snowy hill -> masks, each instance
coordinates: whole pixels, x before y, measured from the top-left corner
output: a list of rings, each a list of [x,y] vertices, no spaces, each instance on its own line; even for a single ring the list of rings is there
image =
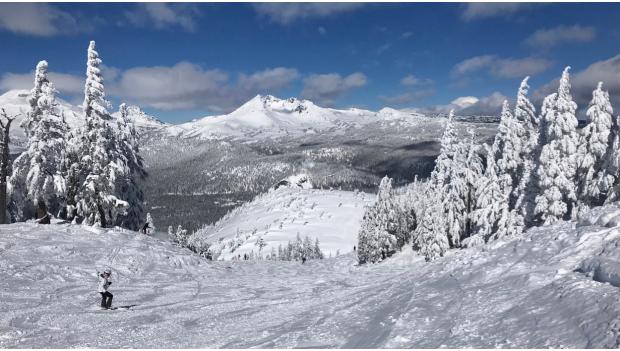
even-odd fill
[[[28,100],[29,94],[29,90],[10,90],[0,96],[0,108],[4,108],[9,116],[18,116],[12,124],[11,135],[13,141],[17,146],[26,143],[24,131],[20,126],[21,122],[30,108]],[[149,129],[165,127],[167,124],[160,121],[155,117],[147,115],[136,106],[129,106],[129,119],[135,124],[138,129],[148,128]],[[83,110],[81,106],[74,105],[64,100],[57,98],[60,109],[64,113],[65,119],[71,128],[77,128],[83,126]],[[114,112],[111,116],[118,117],[118,112]]]
[[[357,242],[357,234],[366,206],[374,203],[375,195],[359,192],[335,191],[312,189],[304,189],[295,185],[291,187],[281,187],[259,196],[252,201],[236,208],[215,224],[203,228],[194,235],[194,239],[214,244],[211,249],[222,260],[229,260],[234,256],[253,253],[259,254],[258,240],[262,238],[266,245],[260,252],[261,257],[269,255],[272,249],[277,250],[279,245],[286,246],[289,241],[294,242],[298,233],[303,240],[307,235],[313,243],[318,238],[320,242],[320,248],[327,257],[352,252]]]
[[[356,266],[352,254],[307,263],[274,261],[215,262],[203,259],[168,242],[130,232],[107,231],[70,225],[42,225],[23,223],[0,226],[0,348],[250,348],[300,348],[304,347],[349,348],[459,348],[463,347],[540,348],[618,348],[620,344],[620,208],[617,204],[595,211],[582,223],[566,222],[549,227],[533,229],[521,237],[471,249],[449,252],[448,256],[428,264],[412,252],[403,252],[382,264]],[[115,306],[133,306],[130,310],[99,311],[96,270],[111,266]],[[332,233],[341,230],[342,226],[333,226]]]
[[[310,134],[335,128],[358,127],[365,124],[396,119],[407,119],[424,116],[414,113],[407,113],[387,108],[377,112],[353,108],[342,110],[319,107],[310,101],[293,98],[284,100],[269,95],[265,96],[258,95],[228,115],[210,116],[183,124],[168,127],[168,132],[173,135],[189,138],[195,137],[204,138],[211,138],[221,136],[241,136],[248,135],[269,137],[293,134]]]

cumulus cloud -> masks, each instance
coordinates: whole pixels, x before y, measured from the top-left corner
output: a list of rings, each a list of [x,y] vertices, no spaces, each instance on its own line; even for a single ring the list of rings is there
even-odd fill
[[[364,86],[368,82],[366,77],[363,73],[357,72],[344,77],[337,73],[323,74],[313,74],[304,79],[304,86],[301,94],[304,98],[309,99],[321,105],[330,106],[334,105],[336,99],[341,97],[351,90]]]
[[[470,58],[463,61],[455,65],[452,70],[453,77],[458,77],[482,70],[486,70],[492,75],[498,78],[516,78],[523,77],[527,75],[534,75],[545,71],[552,66],[552,61],[542,58],[527,57],[518,59],[512,58],[500,58],[494,55],[484,55]]]
[[[171,4],[165,3],[139,3],[134,10],[125,12],[125,18],[133,25],[140,27],[145,27],[152,26],[158,29],[173,27],[177,26],[187,31],[193,32],[196,28],[196,20],[200,13],[197,6],[193,4],[187,4],[175,3]]]
[[[476,115],[497,116],[500,114],[503,102],[508,99],[506,96],[498,92],[494,92],[490,95],[479,99],[473,103],[463,107],[458,112],[459,114],[464,115]]]
[[[268,18],[273,22],[283,25],[288,25],[298,20],[312,18],[320,18],[332,16],[338,14],[356,10],[364,5],[360,3],[257,3],[252,6],[260,16]]]
[[[299,74],[296,69],[280,67],[260,71],[250,74],[239,74],[233,82],[226,72],[218,69],[206,70],[200,66],[189,62],[180,62],[173,66],[136,67],[123,71],[113,67],[102,66],[107,94],[123,101],[162,110],[177,110],[197,108],[205,108],[215,112],[230,112],[257,94],[275,94],[299,78]],[[50,79],[63,96],[79,102],[83,93],[85,77],[61,73],[49,72]],[[22,74],[6,73],[0,77],[0,91],[16,89],[31,89],[34,81],[34,72]]]
[[[431,84],[434,82],[430,79],[424,78],[420,78],[414,75],[410,75],[412,74],[406,76],[401,79],[400,84],[404,86],[411,86],[424,85]]]
[[[422,100],[428,97],[434,95],[435,91],[431,89],[427,89],[423,90],[415,91],[411,92],[407,92],[400,94],[392,96],[379,96],[380,100],[389,105],[404,105],[414,103]]]
[[[589,27],[577,25],[571,26],[560,26],[548,29],[542,29],[538,30],[525,40],[526,44],[536,47],[549,48],[560,44],[573,42],[574,43],[583,43],[592,41],[596,35],[596,29],[593,27]]]
[[[596,88],[599,81],[604,82],[603,88],[609,91],[611,101],[615,111],[620,111],[620,54],[609,59],[596,62],[592,64],[583,70],[571,73],[570,84],[571,82],[571,93],[574,100],[582,111],[587,108],[588,104],[592,98],[592,91]],[[533,92],[532,98],[539,107],[545,96],[556,91],[558,87],[559,81],[560,71],[558,71],[558,78],[555,79]]]
[[[69,74],[50,72],[49,74],[49,78],[59,92],[70,96],[80,94],[82,94],[84,90],[84,78],[79,76]],[[30,73],[21,74],[11,73],[5,73],[0,78],[0,91],[16,89],[23,90],[28,90],[32,89],[34,82],[34,70]]]
[[[5,30],[19,34],[35,36],[48,37],[63,34],[70,34],[90,27],[85,24],[78,25],[78,21],[77,17],[54,6],[44,3],[2,3],[0,6],[0,29]]]
[[[461,17],[463,20],[468,21],[497,17],[503,17],[511,15],[532,7],[534,4],[520,3],[467,3],[464,7]]]
[[[419,109],[424,113],[438,113],[447,114],[450,110],[454,110],[457,115],[470,116],[468,115],[489,116],[497,116],[500,114],[502,106],[504,100],[508,100],[508,98],[499,92],[494,92],[488,96],[478,98],[474,96],[465,96],[456,98],[448,104],[432,106],[425,109]]]
[[[206,70],[198,65],[187,62],[181,62],[171,67],[163,66],[132,68],[122,73],[120,79],[113,86],[114,94],[134,103],[163,110],[206,108],[215,112],[229,112],[257,94],[277,93],[298,78],[299,74],[295,69],[281,67],[260,71],[249,75],[240,74],[235,82],[230,81],[229,75],[218,69]]]

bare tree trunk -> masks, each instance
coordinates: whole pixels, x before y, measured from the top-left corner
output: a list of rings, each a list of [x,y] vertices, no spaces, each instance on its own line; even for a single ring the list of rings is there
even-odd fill
[[[11,171],[10,166],[10,160],[9,145],[10,139],[9,135],[11,123],[15,118],[15,116],[9,117],[4,109],[2,109],[0,119],[0,135],[2,139],[0,143],[0,224],[4,224],[8,223],[6,214],[7,212],[7,182]]]

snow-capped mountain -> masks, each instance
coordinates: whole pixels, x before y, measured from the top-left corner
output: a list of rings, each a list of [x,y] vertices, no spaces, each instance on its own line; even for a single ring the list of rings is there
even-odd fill
[[[0,107],[6,110],[7,115],[16,117],[12,125],[11,132],[12,144],[21,145],[26,142],[24,131],[20,126],[21,122],[30,108],[28,100],[30,91],[26,90],[10,90],[0,96]],[[135,124],[138,129],[155,129],[163,127],[168,123],[161,122],[155,117],[146,114],[138,106],[129,106],[129,119]],[[81,106],[72,104],[62,99],[57,97],[56,100],[61,110],[64,114],[65,119],[71,128],[80,128],[83,124],[83,110]],[[120,113],[116,112],[111,115],[117,118]]]
[[[211,138],[221,136],[239,136],[243,135],[264,136],[272,136],[296,134],[310,134],[334,128],[358,127],[368,123],[425,116],[416,113],[404,112],[389,108],[385,108],[377,112],[361,109],[353,108],[342,110],[321,107],[308,100],[301,100],[294,98],[280,99],[270,95],[264,96],[258,95],[234,111],[225,115],[209,116],[186,123],[167,127],[168,132],[172,135],[186,137]]]

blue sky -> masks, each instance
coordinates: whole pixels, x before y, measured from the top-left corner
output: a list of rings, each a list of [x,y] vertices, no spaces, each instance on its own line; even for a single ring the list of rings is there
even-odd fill
[[[147,4],[5,4],[0,4],[0,91],[29,87],[33,68],[40,59],[48,60],[53,80],[63,97],[73,102],[80,102],[88,40],[95,40],[105,66],[104,74],[109,97],[115,106],[121,101],[137,104],[165,121],[178,122],[205,115],[229,112],[256,94],[271,94],[281,97],[302,97],[324,106],[378,108],[385,106],[443,111],[454,107],[468,113],[494,113],[505,98],[512,98],[522,78],[531,74],[532,95],[535,100],[553,89],[555,80],[566,65],[572,65],[574,94],[579,104],[585,104],[597,80],[603,79],[615,102],[620,101],[620,22],[620,4],[429,4],[421,3],[363,4],[354,3],[338,4],[178,4],[151,3]]]

